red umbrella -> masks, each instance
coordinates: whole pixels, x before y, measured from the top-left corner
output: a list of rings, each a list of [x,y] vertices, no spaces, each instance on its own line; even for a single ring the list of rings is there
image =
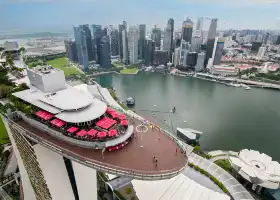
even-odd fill
[[[97,137],[100,138],[105,138],[107,135],[107,133],[102,131],[103,132],[98,132]]]
[[[113,130],[108,131],[108,135],[111,137],[117,135],[117,130],[113,129]]]

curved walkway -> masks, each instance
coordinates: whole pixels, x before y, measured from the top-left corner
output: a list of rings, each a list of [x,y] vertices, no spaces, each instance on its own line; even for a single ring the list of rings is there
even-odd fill
[[[196,153],[191,153],[188,157],[189,161],[195,165],[199,166],[200,168],[205,170],[213,176],[217,178],[219,181],[223,183],[223,184],[229,192],[232,197],[236,200],[254,200],[254,199],[251,195],[234,177],[211,161],[201,157],[195,154]]]

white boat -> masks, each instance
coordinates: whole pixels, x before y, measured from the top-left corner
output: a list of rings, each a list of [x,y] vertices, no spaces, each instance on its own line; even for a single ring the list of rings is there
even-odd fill
[[[227,84],[230,86],[237,87],[241,87],[241,85],[239,84],[231,83]]]
[[[248,86],[244,88],[246,89],[244,90],[248,90],[252,89]]]

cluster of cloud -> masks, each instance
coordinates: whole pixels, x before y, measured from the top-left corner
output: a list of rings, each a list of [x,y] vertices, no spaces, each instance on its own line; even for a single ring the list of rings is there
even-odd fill
[[[233,0],[235,1],[229,0],[178,0],[182,3],[183,2],[187,3],[202,4],[214,4],[225,5],[236,7],[242,7],[262,5],[279,4],[280,4],[280,0]]]

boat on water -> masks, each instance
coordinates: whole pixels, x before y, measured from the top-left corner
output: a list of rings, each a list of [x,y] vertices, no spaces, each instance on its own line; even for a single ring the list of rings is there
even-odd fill
[[[244,90],[248,90],[252,89],[248,86],[244,88],[246,89]]]
[[[237,87],[241,87],[241,84],[233,83],[229,83],[228,86]]]
[[[132,97],[128,97],[126,100],[126,104],[129,106],[131,106],[135,105],[135,99]]]

